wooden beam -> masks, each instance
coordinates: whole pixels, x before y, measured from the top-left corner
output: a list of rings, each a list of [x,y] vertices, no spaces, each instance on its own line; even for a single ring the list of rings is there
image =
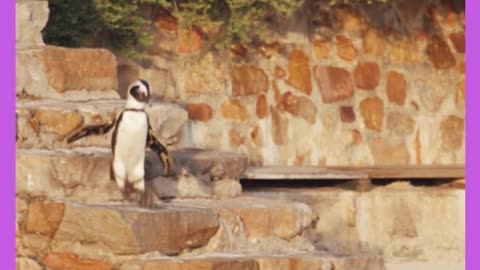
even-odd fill
[[[464,165],[403,165],[399,166],[341,166],[319,167],[293,167],[279,166],[249,167],[244,173],[241,179],[252,180],[290,180],[294,179],[313,180],[346,180],[369,179],[457,179],[465,177],[465,170]]]
[[[320,167],[282,167],[270,166],[268,167],[248,167],[244,173],[242,178],[245,179],[268,180],[293,180],[291,179],[319,180],[323,179],[327,180],[332,179],[339,180],[364,179],[369,177],[365,172],[350,170],[337,170]]]
[[[353,167],[341,166],[329,167],[336,170],[347,171],[353,170],[354,171],[361,171],[367,173],[370,179],[446,179],[450,179],[465,178],[465,170],[464,165],[408,165],[394,166],[390,165],[388,166],[371,166]]]

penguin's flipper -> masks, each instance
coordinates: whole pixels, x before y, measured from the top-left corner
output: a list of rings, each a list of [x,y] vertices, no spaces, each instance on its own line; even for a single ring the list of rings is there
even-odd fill
[[[87,126],[75,133],[67,139],[67,143],[72,143],[84,137],[92,135],[101,135],[105,134],[115,125],[115,121],[110,121],[109,123],[91,126]]]
[[[170,175],[174,170],[174,163],[172,158],[168,151],[167,146],[162,143],[158,140],[150,126],[149,127],[147,138],[147,147],[154,151],[161,161],[163,165],[165,174]]]

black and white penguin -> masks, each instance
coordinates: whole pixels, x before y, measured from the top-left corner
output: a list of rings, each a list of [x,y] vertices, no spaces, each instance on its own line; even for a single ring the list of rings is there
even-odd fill
[[[164,172],[167,176],[173,169],[173,164],[172,159],[165,145],[160,142],[155,136],[150,124],[148,115],[145,109],[151,97],[150,86],[145,80],[139,79],[131,84],[128,89],[127,97],[124,109],[116,116],[115,120],[105,124],[93,126],[87,126],[67,139],[67,143],[71,143],[83,137],[95,134],[100,135],[105,134],[114,128],[111,143],[111,147],[113,155],[111,171],[113,178],[122,192],[126,195],[125,189],[127,183],[131,184],[135,190],[141,194],[145,193],[145,149],[148,147],[156,153],[163,164]]]

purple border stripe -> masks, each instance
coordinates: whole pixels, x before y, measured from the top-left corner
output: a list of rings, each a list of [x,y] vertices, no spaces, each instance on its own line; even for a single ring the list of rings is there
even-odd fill
[[[478,210],[478,205],[480,194],[479,172],[478,168],[480,157],[479,153],[480,145],[478,138],[480,137],[480,128],[478,124],[478,117],[480,111],[478,103],[480,99],[480,95],[477,88],[480,83],[478,72],[480,68],[479,62],[480,56],[478,48],[480,46],[478,30],[479,24],[477,23],[480,6],[480,1],[476,0],[467,0],[466,3],[466,121],[466,156],[467,154],[466,167],[467,190],[466,200],[466,270],[476,270],[480,269],[480,258],[478,248],[480,248],[480,234],[479,230],[480,226]]]
[[[0,100],[0,119],[1,123],[0,142],[1,146],[0,161],[0,172],[2,185],[0,189],[0,212],[2,216],[0,223],[0,261],[1,269],[15,269],[15,1],[11,0],[0,1],[0,20],[2,39],[0,43],[0,69],[2,76],[2,96]]]

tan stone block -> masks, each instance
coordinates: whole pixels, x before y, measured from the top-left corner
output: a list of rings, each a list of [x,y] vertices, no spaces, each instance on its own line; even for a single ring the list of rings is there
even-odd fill
[[[295,49],[290,53],[289,60],[289,77],[285,82],[294,88],[307,95],[310,95],[312,91],[311,73],[309,65],[309,59],[307,55],[303,51]]]
[[[360,102],[360,112],[364,120],[365,126],[369,129],[377,131],[381,131],[383,127],[384,107],[383,101],[378,97],[369,97],[371,98],[366,98]]]

